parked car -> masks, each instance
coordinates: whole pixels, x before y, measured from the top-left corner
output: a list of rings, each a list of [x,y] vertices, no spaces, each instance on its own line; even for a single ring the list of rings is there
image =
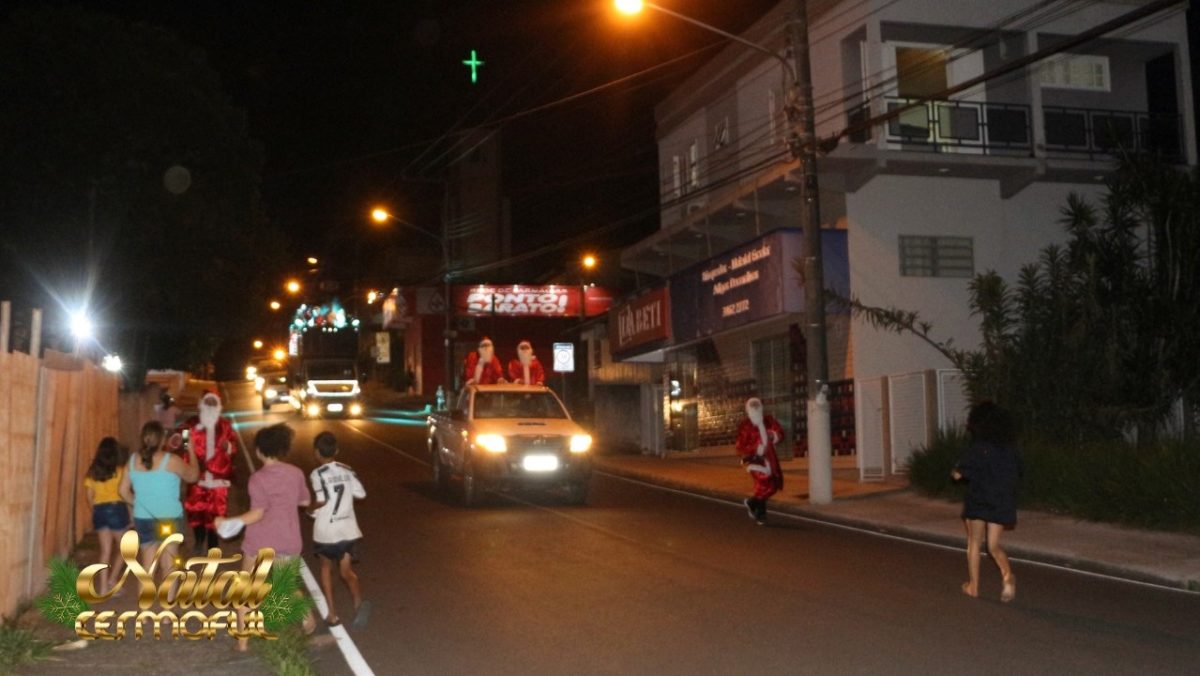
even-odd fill
[[[462,502],[467,506],[477,505],[485,491],[492,489],[521,489],[538,488],[561,489],[570,503],[579,504],[586,502],[590,478],[592,437],[572,419],[556,394],[545,386],[508,385],[470,385],[463,390],[453,409],[428,416],[427,440],[434,480],[440,489],[447,490],[453,476],[462,477]]]

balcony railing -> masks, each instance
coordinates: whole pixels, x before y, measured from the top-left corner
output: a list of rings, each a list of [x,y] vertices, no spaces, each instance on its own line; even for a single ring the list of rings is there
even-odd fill
[[[888,121],[885,126],[886,141],[898,149],[948,153],[1017,156],[1033,156],[1031,110],[1029,105],[978,101],[938,100],[924,102]],[[1110,159],[1122,148],[1132,152],[1158,154],[1171,161],[1182,160],[1182,132],[1180,116],[1128,111],[1054,107],[1043,107],[1046,153],[1058,156],[1086,156],[1092,159]],[[848,124],[853,125],[869,118],[870,110],[864,105],[847,112]],[[889,97],[884,100],[888,111],[895,111],[917,101],[913,99]],[[870,140],[870,133],[864,132],[851,137],[851,141],[861,143]]]
[[[1170,161],[1182,160],[1182,129],[1180,115],[1126,111],[1057,107],[1045,106],[1044,111],[1046,148],[1048,153],[1084,154],[1091,158],[1110,158],[1122,149],[1135,153],[1157,154]]]

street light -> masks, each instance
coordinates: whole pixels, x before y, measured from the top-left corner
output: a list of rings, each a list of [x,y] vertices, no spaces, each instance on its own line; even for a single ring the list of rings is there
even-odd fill
[[[274,361],[278,362],[282,362],[286,359],[287,355],[286,351],[282,348],[275,348],[272,354]]]
[[[272,311],[276,311],[280,310],[282,306],[280,302],[276,300],[269,301],[269,306]]]
[[[263,341],[258,339],[257,339],[253,341],[253,348],[257,350],[258,349],[262,349],[264,345]]]
[[[801,272],[805,291],[805,332],[807,359],[807,429],[810,503],[823,504],[832,502],[831,441],[827,382],[828,378],[823,269],[816,156],[816,141],[811,78],[806,0],[796,0],[788,26],[793,62],[776,52],[738,36],[656,4],[642,0],[615,0],[616,9],[623,14],[635,14],[647,7],[724,37],[775,59],[783,66],[787,91],[785,110],[794,129],[789,144],[793,157],[800,162],[802,175],[801,190],[802,199],[801,222],[804,239],[804,253]]]
[[[591,254],[587,254],[582,258],[581,262],[584,268],[588,270],[591,270],[595,268],[597,264],[597,260],[595,256]]]
[[[306,261],[309,265],[313,265],[313,266],[317,265],[319,261],[316,257],[310,257],[307,257]]]
[[[383,207],[376,207],[370,212],[371,219],[377,223],[382,224],[391,221],[423,235],[437,242],[441,250],[443,258],[444,308],[444,368],[445,388],[447,393],[452,389],[453,381],[453,372],[451,340],[454,334],[451,326],[453,319],[451,289],[451,276],[449,252],[446,240],[391,213]]]
[[[294,295],[299,293],[301,289],[301,285],[298,281],[294,280],[288,280],[285,285],[285,290],[290,294]]]

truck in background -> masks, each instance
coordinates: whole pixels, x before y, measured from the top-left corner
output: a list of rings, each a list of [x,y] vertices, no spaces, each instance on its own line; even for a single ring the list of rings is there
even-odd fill
[[[348,316],[336,299],[327,305],[317,306],[301,305],[289,329],[288,362],[288,380],[292,405],[300,415],[310,418],[331,416],[360,417],[363,413],[358,362],[359,321]]]

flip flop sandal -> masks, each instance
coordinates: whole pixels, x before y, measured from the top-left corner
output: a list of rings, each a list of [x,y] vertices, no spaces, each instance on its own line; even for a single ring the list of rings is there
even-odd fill
[[[371,605],[370,601],[362,601],[356,612],[352,625],[355,629],[360,629],[366,626],[368,621],[371,609]]]

